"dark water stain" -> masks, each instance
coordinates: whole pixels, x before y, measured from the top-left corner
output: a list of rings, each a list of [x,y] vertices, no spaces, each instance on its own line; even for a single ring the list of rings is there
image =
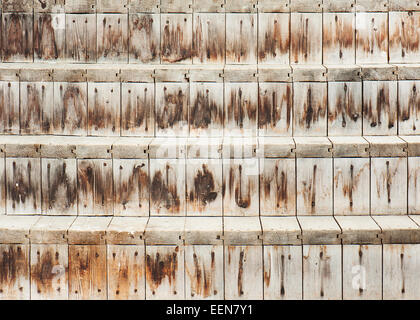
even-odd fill
[[[244,92],[242,88],[238,88],[240,89],[230,91],[230,96],[228,101],[227,112],[227,119],[229,122],[232,121],[236,124],[235,125],[241,129],[247,129],[244,126],[244,121],[248,118],[250,122],[256,122],[257,112],[257,106],[251,102],[251,96],[244,96]]]
[[[149,63],[154,61],[158,58],[159,54],[159,40],[158,42],[159,35],[155,34],[153,26],[154,20],[152,15],[143,14],[141,15],[136,15],[130,24],[130,39],[142,39],[141,43],[134,42],[130,42],[130,51],[134,56],[135,60],[139,60],[143,63]]]
[[[305,180],[303,183],[303,194],[305,205],[308,209],[310,207],[311,214],[315,214],[316,201],[316,197],[317,169],[317,165],[314,165],[313,168],[312,178],[307,182]]]
[[[410,120],[411,116],[415,121],[419,120],[420,116],[420,95],[418,94],[418,90],[416,84],[413,84],[411,88],[407,103],[403,105],[400,105],[401,115],[401,121],[405,122],[406,121]],[[413,125],[413,131],[416,131],[416,126],[414,122]]]
[[[333,106],[331,106],[329,114],[329,121],[332,122],[341,119],[341,124],[342,128],[347,128],[347,122],[350,121],[357,122],[359,118],[358,107],[357,103],[354,99],[352,92],[348,88],[347,84],[344,84],[343,89],[344,92],[341,92],[338,96]]]
[[[69,22],[66,29],[66,56],[74,61],[83,62],[96,61],[97,40],[96,37],[96,19],[92,20],[96,15],[75,14],[77,15],[68,15]]]
[[[259,95],[259,108],[258,121],[260,129],[267,128],[276,128],[280,120],[282,120],[282,116],[283,108],[286,107],[286,123],[285,125],[288,131],[291,125],[292,105],[292,93],[291,86],[287,85],[286,91],[280,98],[276,89],[271,90],[264,90],[264,93]]]
[[[260,46],[259,53],[259,58],[261,62],[270,58],[274,59],[279,55],[284,55],[289,53],[290,42],[288,29],[286,33],[282,32],[281,25],[276,18],[271,25],[269,24],[265,32]]]
[[[358,189],[360,182],[361,177],[364,172],[365,168],[369,168],[365,165],[357,172],[355,172],[355,167],[351,164],[348,171],[347,172],[350,176],[342,174],[335,175],[334,182],[337,188],[340,179],[339,178],[340,175],[342,176],[342,189],[343,195],[344,197],[348,197],[350,210],[352,211],[354,206],[354,198],[353,198],[355,193]]]
[[[238,295],[241,296],[244,294],[243,287],[243,280],[244,262],[244,257],[245,253],[243,249],[241,249],[239,257],[238,275],[237,280],[238,291]]]
[[[0,122],[0,132],[7,133],[17,133],[19,129],[19,113],[18,109],[19,107],[18,102],[15,106],[15,92],[10,82],[8,82],[7,85],[0,85]],[[20,95],[17,91],[17,97]]]
[[[315,124],[323,118],[325,117],[326,113],[326,103],[323,98],[321,101],[316,101],[316,97],[314,96],[312,87],[310,86],[307,91],[306,98],[303,105],[303,111],[302,115],[300,119],[298,119],[300,126],[310,130],[312,124]]]
[[[168,210],[175,213],[180,211],[180,196],[178,195],[177,186],[169,183],[169,174],[172,174],[169,172],[170,168],[168,164],[165,171],[165,175],[163,176],[161,171],[157,171],[154,175],[152,180],[151,189],[151,200],[156,208],[162,206]]]
[[[126,94],[128,95],[127,104],[123,108],[124,112],[123,113],[123,128],[126,130],[134,130],[144,126],[145,133],[154,128],[150,127],[152,123],[153,119],[152,111],[154,108],[153,94],[149,94],[148,88],[144,88],[143,93],[139,94],[133,93],[131,89],[128,90]]]
[[[3,245],[2,248],[3,249],[0,256],[0,293],[4,292],[5,288],[12,288],[15,284],[19,280],[28,276],[28,271],[27,267],[29,262],[25,253],[22,246],[14,245]]]
[[[337,15],[335,17],[335,24],[333,25],[334,31],[328,29],[328,27],[324,30],[323,35],[323,46],[325,50],[332,50],[330,49],[338,50],[339,54],[339,58],[342,59],[343,57],[343,49],[353,48],[354,38],[354,27],[351,23],[347,23],[343,19],[339,19]]]
[[[156,122],[159,129],[165,129],[172,128],[177,125],[181,122],[186,121],[188,117],[186,113],[188,106],[188,98],[186,97],[181,89],[176,90],[176,92],[168,92],[168,88],[164,87],[164,101],[163,106],[157,109],[156,116]]]
[[[193,49],[194,57],[198,58],[201,63],[208,62],[214,63],[223,61],[225,54],[225,39],[224,28],[219,28],[216,24],[209,21],[206,22],[200,19],[197,24],[194,30],[194,34]],[[206,26],[203,25],[206,23]]]
[[[211,291],[213,284],[213,275],[215,270],[214,255],[214,250],[211,253],[211,259],[212,257],[211,263],[210,270],[207,269],[205,264],[202,263],[199,258],[195,253],[193,254],[194,270],[192,277],[192,284],[194,291],[193,295],[197,294],[202,298],[207,298],[213,294],[217,294],[216,290],[212,292]]]
[[[26,14],[22,14],[15,13],[6,15],[3,19],[4,22],[3,27],[3,61],[10,61],[19,56],[24,57],[25,60],[29,60],[32,59],[33,46],[32,31],[33,26],[32,15]]]
[[[184,23],[171,23],[167,20],[162,33],[162,42],[161,47],[162,61],[168,63],[175,63],[184,61],[190,59],[192,56],[192,48],[191,39],[188,35],[187,29],[188,25],[187,23],[187,19],[184,19]]]
[[[34,24],[34,51],[38,58],[44,60],[55,60],[62,56],[63,52],[58,48],[57,43],[61,39],[56,38],[56,34],[54,29],[52,25],[53,21],[53,18],[51,14],[44,14],[39,16],[38,20]]]
[[[44,203],[48,208],[49,211],[54,208],[61,209],[68,209],[72,207],[76,204],[77,198],[77,184],[75,179],[69,175],[66,170],[67,168],[65,161],[61,165],[57,165],[52,171],[50,162],[47,165],[47,188],[46,192],[43,192],[43,199]]]
[[[210,203],[216,200],[218,193],[215,189],[215,183],[214,178],[212,172],[208,168],[206,164],[202,164],[202,170],[198,170],[194,179],[194,189],[190,190],[189,199],[190,201],[195,204],[198,210],[202,210]]]
[[[87,110],[87,98],[86,93],[82,90],[76,85],[69,83],[65,89],[60,84],[59,90],[59,94],[60,98],[59,105],[62,108],[57,108],[54,117],[54,125],[55,129],[59,132],[65,132],[72,133],[78,130],[86,130]]]
[[[369,99],[366,115],[371,127],[373,128],[382,126],[382,122],[387,115],[388,119],[387,128],[391,129],[394,127],[397,115],[396,114],[396,110],[391,110],[391,106],[389,88],[387,85],[381,85],[378,92],[376,96],[376,102],[375,109],[371,99]]]
[[[31,163],[29,160],[26,165],[24,164],[19,164],[13,161],[12,166],[12,174],[11,179],[8,179],[7,188],[8,200],[12,202],[12,208],[16,209],[17,206],[22,205],[29,206],[31,201],[32,209],[36,210],[39,206],[38,201],[39,187],[37,182],[39,178],[39,172],[33,172]]]
[[[124,300],[129,299],[133,291],[137,295],[139,288],[139,280],[144,273],[144,265],[140,262],[139,255],[137,251],[133,254],[135,260],[132,261],[128,252],[124,250],[117,255],[117,252],[113,252],[111,260],[108,260],[110,264],[108,271],[113,273],[114,284],[117,284],[114,292],[110,293],[115,299]],[[144,257],[140,258],[143,259]]]
[[[400,257],[401,272],[402,280],[401,293],[404,294],[405,294],[405,282],[404,265],[404,254],[402,253],[401,252]]]
[[[329,279],[331,276],[331,271],[330,262],[329,264],[330,257],[325,254],[326,249],[324,245],[321,249],[320,254],[320,271],[321,275],[320,280],[320,296],[323,297],[325,296],[325,289],[329,289],[325,287],[325,280]]]
[[[102,38],[99,40],[98,38],[98,57],[109,58],[115,57],[119,57],[128,51],[127,48],[127,40],[123,34],[123,23],[120,18],[116,19],[117,20],[111,19],[107,23],[107,17],[104,17],[102,21]]]
[[[113,189],[112,170],[111,166],[105,168],[106,163],[103,164],[104,169],[101,168],[102,164],[100,160],[96,161],[83,160],[78,163],[78,192],[81,193],[82,199],[93,201],[93,204],[103,207],[112,207],[113,197]]]
[[[213,124],[217,124],[221,126],[223,123],[223,111],[221,106],[211,97],[208,89],[206,90],[199,90],[196,95],[190,111],[190,115],[189,120],[191,128],[200,128],[205,129],[209,128]]]
[[[38,133],[40,129],[42,120],[42,105],[45,100],[45,89],[44,85],[41,95],[35,86],[36,85],[28,84],[26,86],[26,95],[27,99],[22,107],[26,109],[21,111],[21,132],[25,134]]]
[[[146,256],[146,279],[152,291],[152,294],[155,294],[155,290],[159,287],[166,278],[168,279],[169,285],[171,287],[176,285],[177,274],[178,268],[178,253],[179,249],[177,246],[174,251],[170,253],[162,255],[158,252],[153,256],[148,254]]]
[[[125,211],[127,205],[130,201],[133,195],[137,195],[138,208],[141,208],[144,201],[149,198],[149,177],[147,172],[144,168],[145,164],[139,165],[133,165],[131,171],[130,175],[128,179],[122,179],[121,175],[119,175],[118,185],[118,189],[116,193],[116,203],[122,204]],[[122,167],[119,168],[122,169]]]

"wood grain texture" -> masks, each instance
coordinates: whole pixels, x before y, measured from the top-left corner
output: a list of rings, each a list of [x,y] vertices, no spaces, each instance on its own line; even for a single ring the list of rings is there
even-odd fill
[[[77,62],[81,63],[96,62],[97,53],[96,22],[96,14],[66,14],[66,60],[70,62]]]
[[[125,245],[107,245],[107,260],[108,266],[107,270],[108,280],[108,299],[115,300],[145,300],[145,246]]]
[[[420,214],[420,158],[416,157],[409,157],[408,160],[408,214]]]
[[[226,13],[226,30],[230,30],[226,34],[226,64],[257,64],[257,36],[258,38],[257,29],[257,14],[252,14],[234,13],[236,14]]]
[[[420,12],[415,12],[410,11],[406,12],[389,12],[389,59],[390,63],[413,63],[419,62],[420,58]]]
[[[69,245],[69,300],[103,300],[107,298],[106,258],[106,245]]]
[[[65,14],[35,13],[34,16],[34,61],[60,61],[64,59],[66,42],[65,21]]]
[[[398,104],[399,120],[398,133],[402,135],[411,135],[418,134],[420,126],[420,95],[418,91],[420,88],[420,81],[407,81],[399,80],[398,83]]]
[[[5,134],[19,134],[20,129],[19,116],[19,82],[10,82],[2,81],[0,84],[0,133]]]
[[[289,64],[290,34],[289,30],[290,28],[290,16],[286,13],[260,13],[258,17],[258,64]]]
[[[128,16],[125,14],[97,14],[97,61],[101,63],[128,63]]]
[[[319,27],[322,25],[322,13],[303,13],[291,12],[291,42],[290,63],[295,64],[322,64],[322,28]]]
[[[152,63],[156,64],[160,63],[160,14],[142,14],[129,14],[129,63]]]
[[[33,62],[33,15],[28,13],[4,13],[2,16],[2,56],[3,62]]]
[[[191,63],[192,59],[192,14],[161,14],[161,62],[165,64],[172,63],[181,63],[186,64]]]

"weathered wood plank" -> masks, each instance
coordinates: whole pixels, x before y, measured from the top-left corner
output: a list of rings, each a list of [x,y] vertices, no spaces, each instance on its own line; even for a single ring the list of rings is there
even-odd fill
[[[223,200],[224,216],[259,216],[259,194],[258,159],[231,159],[233,160],[223,159]]]
[[[33,62],[33,18],[32,14],[22,13],[4,13],[2,16],[2,58],[4,62]]]
[[[115,193],[114,215],[129,216],[149,216],[149,186],[148,163],[147,161],[136,159],[113,159],[113,177]]]
[[[77,215],[77,166],[76,159],[42,159],[42,212],[49,215]]]
[[[370,160],[367,158],[334,158],[334,215],[369,215],[370,205],[370,200],[367,195],[370,193]]]
[[[160,63],[160,14],[129,14],[129,63]]]
[[[31,299],[34,300],[68,300],[68,246],[65,244],[31,244]]]
[[[120,83],[88,83],[88,135],[95,136],[120,136],[120,95],[121,97],[120,88]]]
[[[342,282],[341,269],[342,265],[341,258],[341,245],[303,245],[303,299],[308,300],[340,300],[342,297]]]
[[[292,135],[293,91],[292,84],[288,83],[269,83],[259,82],[258,127],[259,136],[263,135],[266,136],[290,136]]]
[[[101,63],[107,62],[112,63],[128,63],[128,16],[125,14],[97,14],[97,61]]]
[[[260,207],[261,215],[267,216],[294,215],[296,214],[296,196],[295,163],[295,159],[260,159],[260,166],[259,170],[260,174]]]
[[[20,127],[19,120],[19,82],[10,82],[2,81],[0,84],[0,132],[4,134],[19,134]]]
[[[362,135],[362,82],[328,82],[328,136],[341,136],[350,135],[358,136]]]
[[[6,158],[6,172],[8,172],[6,179],[6,201],[7,205],[6,210],[7,214],[41,214],[41,168],[40,159],[34,158]]]
[[[127,245],[107,245],[107,260],[108,266],[107,270],[108,280],[108,299],[113,300],[141,300],[145,299],[145,246]]]
[[[322,28],[319,27],[322,25],[322,13],[301,13],[291,12],[291,42],[290,63],[299,64],[322,64]]]
[[[244,300],[263,299],[263,257],[262,246],[225,246],[225,300]]]
[[[332,159],[324,158],[298,158],[296,163],[297,169],[297,215],[332,215],[333,211],[333,203],[332,186],[333,182],[332,163]]]
[[[79,215],[113,215],[113,187],[112,160],[104,159],[87,159],[85,160],[78,160],[78,211]]]
[[[397,85],[397,81],[363,81],[363,135],[397,135],[397,111],[398,113]]]
[[[192,14],[161,14],[161,63],[182,63],[186,64],[191,63],[192,59]]]
[[[185,298],[193,300],[201,299],[212,300],[224,299],[223,247],[222,245],[187,245],[185,249]]]
[[[225,16],[217,13],[200,13],[194,14],[193,39],[193,64],[219,64],[224,62],[225,58]]]
[[[69,245],[69,299],[74,300],[102,300],[107,298],[106,260],[106,245]]]
[[[20,89],[20,116],[21,134],[48,134],[52,132],[53,128],[54,89],[53,82],[21,82]]]
[[[408,160],[408,214],[420,214],[420,157],[409,157]]]
[[[150,159],[150,176],[151,182],[150,199],[150,211],[151,215],[166,215],[185,216],[186,201],[185,184],[185,159]]]
[[[188,119],[189,97],[189,83],[156,83],[156,126],[156,136],[188,136]]]
[[[343,245],[343,299],[348,300],[382,300],[382,249],[381,245]]]
[[[356,12],[356,63],[388,63],[388,13]]]
[[[96,14],[66,14],[66,60],[70,62],[80,62],[78,63],[96,62],[97,53],[97,49],[96,45],[97,41],[96,34]]]
[[[333,64],[351,64],[355,63],[355,17],[354,13],[323,13],[323,59],[324,63]]]
[[[250,82],[251,83],[225,83],[225,102],[224,121],[225,135],[234,136],[256,136],[257,132],[258,89],[258,84]]]
[[[87,83],[81,82],[54,82],[54,104],[53,125],[55,134],[68,135],[87,135],[87,114],[88,112],[87,107],[88,100],[87,87]]]
[[[258,20],[259,27],[258,30],[258,37],[259,41],[258,45],[258,63],[262,64],[289,64],[289,58],[290,36],[289,34],[290,18],[288,13],[260,13]]]
[[[264,300],[302,300],[302,246],[264,246]]]
[[[420,128],[420,94],[417,92],[420,87],[420,81],[404,81],[400,80],[398,83],[398,102],[399,122],[398,133],[404,135],[418,134],[418,128]]]
[[[184,247],[180,246],[146,246],[146,300],[152,300],[156,299],[163,300],[173,300],[184,299]]]
[[[390,63],[408,63],[419,62],[420,58],[420,12],[413,12],[410,11],[406,12],[389,12],[389,59]]]
[[[63,60],[65,53],[66,38],[65,31],[65,14],[35,13],[34,16],[34,61],[54,61]]]
[[[230,14],[230,13],[226,15],[226,30],[230,30],[226,34],[226,63],[231,64],[257,64],[257,40],[258,36],[257,31],[257,14]]]
[[[223,94],[222,94],[224,87],[223,83],[204,83],[192,82],[190,85],[191,106],[189,112],[190,136],[219,136],[223,134],[223,117],[224,107]]]
[[[194,215],[203,216],[222,216],[222,159],[187,159],[187,177],[186,181],[187,191],[187,215],[190,216]]]
[[[29,253],[29,245],[7,244],[0,244],[0,300],[30,300],[30,279],[29,260],[30,262]]]
[[[294,111],[293,136],[327,136],[327,104],[328,98],[327,87],[327,83],[309,82],[295,82],[293,85],[293,92],[294,100],[293,98]]]
[[[416,244],[383,244],[383,299],[387,300],[420,299],[420,294],[418,289],[420,285],[420,279],[418,276],[418,267],[420,264],[420,245]]]
[[[155,128],[155,120],[154,116],[155,102],[154,84],[150,83],[122,83],[122,115],[121,134],[124,136],[153,136]]]
[[[407,197],[405,196],[407,193],[407,158],[372,158],[371,163],[371,214],[377,214],[381,215],[386,214],[391,214],[395,215],[402,214],[407,214]]]

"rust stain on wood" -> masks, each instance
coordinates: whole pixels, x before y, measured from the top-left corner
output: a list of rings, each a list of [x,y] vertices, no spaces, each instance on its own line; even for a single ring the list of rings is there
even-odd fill
[[[218,193],[215,187],[215,182],[213,174],[208,168],[206,164],[202,164],[202,170],[198,170],[194,179],[194,188],[190,192],[189,196],[189,200],[193,203],[194,208],[200,211],[204,210],[207,205],[212,202],[216,200]]]
[[[47,189],[43,193],[43,202],[47,207],[47,211],[55,208],[59,209],[61,207],[65,210],[75,206],[77,202],[77,186],[75,177],[71,177],[67,171],[67,165],[64,161],[59,165],[55,165],[51,169],[51,163],[47,163]]]
[[[54,295],[56,290],[61,291],[60,286],[56,289],[53,288],[53,280],[57,277],[57,273],[56,266],[60,265],[60,259],[59,252],[53,252],[56,250],[48,250],[41,254],[39,250],[37,253],[37,263],[31,267],[31,278],[35,283],[37,290],[38,294],[49,295],[47,294]],[[67,270],[64,271],[67,272]]]
[[[127,30],[127,21],[125,15],[99,15],[98,20],[102,17],[102,21],[98,21],[98,40],[97,39],[98,47],[98,60],[101,59],[107,61],[111,61],[113,60],[118,61],[122,61],[127,58],[128,47]]]
[[[251,193],[253,190],[253,181],[250,179],[249,184],[245,191],[242,184],[243,177],[242,176],[242,165],[239,165],[237,169],[238,171],[238,176],[236,180],[235,175],[236,168],[230,168],[229,173],[229,191],[230,195],[234,195],[235,202],[238,207],[243,208],[247,208],[250,206],[252,197]]]
[[[303,190],[302,192],[305,205],[306,208],[311,208],[310,210],[311,214],[315,213],[317,193],[316,187],[317,171],[317,165],[313,166],[312,174],[312,178],[308,181],[304,181],[302,182],[303,186]]]
[[[169,182],[169,176],[171,173],[172,168],[168,165],[166,166],[164,174],[159,170],[155,172],[152,179],[151,188],[151,201],[154,203],[155,207],[160,207],[162,206],[174,213],[180,212],[181,201],[179,193],[178,195],[177,185]]]
[[[33,22],[32,15],[28,14],[23,14],[14,13],[10,14],[3,14],[3,61],[32,61],[33,45]]]
[[[119,107],[113,104],[114,100],[112,96],[115,95],[114,88],[103,88],[99,89],[96,87],[94,87],[93,105],[88,107],[88,125],[89,129],[98,132],[104,132],[104,130],[110,130],[112,134],[119,135]],[[109,93],[105,93],[105,90],[109,90]],[[119,100],[119,94],[118,96],[118,102]]]
[[[329,51],[338,50],[338,55],[339,59],[343,59],[343,50],[345,50],[353,47],[354,41],[354,27],[352,23],[349,23],[342,18],[337,15],[335,15],[333,24],[324,25],[323,38],[323,46],[324,50]],[[330,31],[329,27],[334,28]]]
[[[311,85],[307,89],[306,95],[306,99],[303,105],[303,110],[301,118],[298,120],[300,126],[310,130],[311,125],[319,121],[326,116],[326,97],[320,101],[316,101],[312,91],[313,89]]]
[[[196,294],[202,298],[206,298],[214,294],[215,296],[217,293],[216,289],[212,292],[213,283],[215,279],[213,277],[215,270],[215,253],[213,250],[211,253],[211,264],[209,269],[207,269],[205,264],[203,264],[201,260],[196,253],[193,253],[194,271],[190,276],[192,280],[193,291],[192,295]]]
[[[35,169],[32,168],[32,161],[25,161],[26,165],[22,162],[12,161],[12,169],[11,178],[7,183],[7,188],[8,200],[12,202],[11,206],[13,210],[22,205],[30,205],[34,210],[38,209],[40,205],[39,200],[39,193],[40,191],[38,183],[35,182],[38,181],[40,172],[35,172]]]
[[[189,29],[190,20],[186,16],[183,20],[179,19],[172,21],[168,16],[164,24],[162,32],[161,45],[162,61],[166,63],[171,63],[184,62],[192,58],[192,54],[191,32]]]
[[[363,31],[359,30],[356,30],[356,40],[358,48],[367,55],[373,55],[377,50],[381,52],[388,52],[388,27],[387,20],[381,22],[378,27],[375,21],[375,17],[369,18],[366,24],[368,29]]]
[[[410,54],[419,52],[420,48],[420,14],[413,14],[413,12],[407,12],[407,14],[400,18],[399,23],[394,26],[393,31],[390,35],[389,44],[390,48],[394,49],[401,50],[401,58],[405,58],[406,56]]]
[[[292,90],[290,85],[287,85],[286,92],[279,97],[278,90],[264,90],[262,93],[260,89],[259,102],[259,110],[258,119],[259,129],[262,129],[270,127],[273,128],[277,127],[278,122],[282,120],[283,107],[286,107],[286,127],[288,132],[291,124],[292,108]]]
[[[49,14],[43,14],[38,17],[38,19],[34,24],[34,51],[38,59],[43,60],[56,60],[64,55],[62,50],[64,46],[58,41],[64,41],[64,38],[60,39],[57,37],[57,33],[53,26],[54,15]],[[56,16],[55,19],[59,19]]]
[[[224,61],[225,51],[225,27],[224,23],[219,26],[220,19],[226,20],[218,14],[198,14],[195,22],[193,48],[194,57],[197,58],[200,63],[221,63]]]
[[[337,96],[337,100],[335,101],[334,106],[329,109],[333,110],[328,113],[328,117],[330,122],[332,122],[341,119],[341,127],[346,129],[348,120],[349,121],[357,122],[360,116],[359,111],[358,105],[354,98],[354,96],[350,90],[349,91],[348,85],[344,82],[343,88],[343,92]]]
[[[7,134],[18,134],[20,126],[19,123],[19,83],[4,82],[0,84],[0,132]]]
[[[6,292],[9,288],[13,288],[16,282],[20,280],[18,279],[27,277],[27,272],[28,260],[22,246],[16,245],[1,245],[2,249],[0,257],[0,295]],[[20,286],[19,290],[21,291],[24,289]]]
[[[255,59],[256,43],[254,33],[256,26],[255,18],[251,14],[247,22],[244,17],[240,19],[233,21],[231,26],[232,28],[231,32],[228,32],[226,52],[226,58],[227,62],[234,63],[245,63],[250,62]]]
[[[150,63],[159,61],[160,47],[160,31],[156,29],[155,25],[159,25],[159,21],[155,21],[160,17],[158,15],[138,14],[132,14],[130,17],[130,28],[129,32],[130,36],[129,40],[130,46],[130,57],[143,63]]]
[[[81,62],[89,62],[96,61],[96,54],[97,50],[96,46],[97,42],[96,35],[96,15],[92,14],[66,14],[66,57],[71,60]]]
[[[238,90],[232,90],[230,93],[227,108],[227,118],[228,122],[234,121],[236,127],[242,130],[246,129],[247,130],[253,128],[246,128],[244,127],[246,119],[252,123],[256,123],[257,107],[246,93],[244,94],[243,88],[238,88]]]
[[[275,18],[272,23],[268,23],[264,33],[265,34],[259,35],[263,37],[262,42],[259,47],[259,57],[260,61],[264,61],[269,58],[276,59],[277,55],[284,55],[289,53],[290,41],[288,29],[285,33],[279,20]]]
[[[152,294],[155,294],[156,289],[161,285],[163,281],[167,278],[170,286],[175,285],[176,283],[178,267],[178,253],[179,249],[177,246],[172,253],[166,254],[162,256],[158,251],[154,256],[147,254],[146,257],[146,279],[152,291]]]
[[[183,121],[187,122],[188,116],[187,109],[188,111],[188,96],[183,92],[182,87],[174,90],[165,86],[163,89],[163,94],[164,96],[163,101],[163,105],[158,107],[156,111],[156,122],[159,129],[170,129],[175,127],[181,125]]]
[[[400,118],[402,122],[408,121],[412,118],[414,119],[413,123],[412,130],[415,131],[417,130],[416,123],[416,121],[418,121],[420,117],[420,95],[418,92],[419,88],[417,88],[417,84],[413,83],[411,86],[409,93],[408,100],[403,104],[402,105],[400,101],[400,111],[401,113]]]
[[[147,87],[143,89],[135,92],[133,92],[133,88],[129,87],[124,95],[127,95],[126,101],[123,106],[122,123],[123,130],[136,133],[138,130],[142,129],[142,131],[153,134],[153,123],[154,119],[153,115],[154,103],[154,93],[148,91],[154,91]],[[123,96],[123,102],[125,99]]]
[[[382,122],[385,117],[383,114],[387,114],[388,118],[387,128],[389,129],[394,128],[397,116],[396,110],[391,110],[390,93],[389,87],[385,85],[381,84],[379,88],[378,87],[378,92],[376,96],[376,101],[375,105],[369,96],[366,108],[366,119],[369,121],[370,127],[382,126]]]
[[[288,189],[288,182],[287,171],[280,170],[278,164],[276,164],[274,170],[274,175],[267,174],[262,177],[262,186],[261,186],[264,191],[264,197],[269,198],[272,192],[271,187],[273,183],[276,205],[274,205],[278,208],[288,208],[288,204],[289,200],[290,192]]]
[[[189,120],[191,128],[195,128],[208,129],[213,124],[223,124],[223,110],[210,94],[208,89],[202,90],[197,90],[196,94],[193,101],[190,113]]]
[[[86,132],[87,126],[87,95],[85,90],[83,90],[80,84],[67,83],[65,84],[60,84],[57,95],[59,99],[54,112],[54,127],[56,132],[59,133],[76,134],[80,132]]]

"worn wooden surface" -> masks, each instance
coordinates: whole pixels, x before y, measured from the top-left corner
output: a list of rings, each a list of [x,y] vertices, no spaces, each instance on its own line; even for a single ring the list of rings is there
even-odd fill
[[[92,14],[66,14],[66,60],[70,62],[77,62],[82,63],[91,62],[95,62],[97,57],[97,50],[96,45],[97,41],[96,36],[96,17]]]
[[[420,94],[418,94],[418,88],[420,88],[420,81],[398,81],[398,95],[399,119],[398,130],[399,134],[416,135],[420,127]]]
[[[257,18],[256,14],[237,13],[233,14],[228,13],[226,16],[226,29],[231,31],[226,33],[226,63],[231,64],[255,64],[257,61]]]
[[[283,13],[260,13],[258,17],[258,63],[275,64],[289,64],[290,35],[289,32],[290,18],[289,14]]]
[[[2,81],[0,84],[0,132],[4,134],[19,134],[20,130],[19,115],[19,82],[10,82]]]
[[[97,62],[106,62],[115,63],[119,62],[128,63],[128,17],[124,14],[97,14]]]
[[[129,15],[129,36],[128,40],[129,44],[129,63],[160,63],[160,15],[156,14],[142,14],[138,13]]]
[[[291,12],[291,26],[290,32],[291,36],[290,59],[290,63],[295,64],[318,64],[322,63],[322,28],[318,27],[322,25],[322,13],[303,13]]]

